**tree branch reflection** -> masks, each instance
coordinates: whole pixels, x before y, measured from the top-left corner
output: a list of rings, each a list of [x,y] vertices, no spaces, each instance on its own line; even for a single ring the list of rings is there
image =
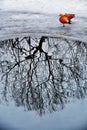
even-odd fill
[[[10,96],[14,100],[17,106],[24,106],[26,109],[31,110],[35,110],[41,115],[48,111],[52,112],[58,110],[63,109],[65,104],[73,97],[74,98],[84,98],[87,92],[87,43],[77,40],[69,39],[65,38],[51,37],[44,36],[39,39],[39,41],[36,41],[30,37],[19,38],[4,40],[5,41],[0,41],[0,58],[1,56],[0,63],[1,85],[1,90],[2,100],[8,101]]]

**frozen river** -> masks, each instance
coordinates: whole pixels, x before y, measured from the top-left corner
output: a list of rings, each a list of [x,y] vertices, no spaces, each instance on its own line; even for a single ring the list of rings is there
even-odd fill
[[[39,46],[35,47],[33,38],[31,41],[31,46],[26,47],[30,40],[25,38],[19,41],[25,40],[22,42],[14,41],[15,45],[11,43],[13,45],[11,49],[9,45],[2,47],[2,41],[0,48],[0,101],[0,130],[62,130],[87,130],[87,98],[84,99],[84,92],[87,94],[84,90],[87,89],[87,80],[86,76],[87,72],[87,47],[85,43],[72,41],[67,42],[67,40],[59,40],[60,44],[56,44],[57,40],[49,38],[45,45],[44,52],[37,48],[41,47]],[[87,0],[0,0],[0,37],[11,35],[28,34],[32,36],[43,35],[60,36],[58,35],[73,37],[83,40],[87,40]],[[75,14],[75,18],[72,20],[72,24],[63,27],[61,23],[59,23],[58,19],[60,13],[71,13]],[[73,84],[73,76],[77,82],[76,93],[73,92],[75,91],[72,86]],[[65,96],[69,96],[70,93],[74,98],[69,102]],[[30,54],[34,54],[35,51],[36,57],[31,57],[34,59],[26,59]],[[66,91],[61,91],[59,87],[63,88],[68,85]],[[7,73],[7,78],[1,78],[2,74]],[[61,104],[59,111],[55,110],[58,104]],[[80,82],[81,91],[77,88]],[[83,75],[85,81],[79,78]],[[27,75],[30,76],[27,84]],[[45,108],[48,111],[45,115]],[[77,97],[82,99],[77,101]],[[64,81],[62,84],[62,77]],[[42,116],[41,117],[40,112],[42,112]],[[31,49],[30,53],[28,49]],[[66,105],[66,100],[68,101]],[[63,106],[65,108],[62,110]],[[31,62],[28,61],[31,60]],[[20,64],[17,63],[20,62]],[[70,77],[70,83],[69,79]]]
[[[66,1],[62,0],[61,2],[57,0],[44,0],[46,1],[40,0],[35,1],[33,0],[25,0],[27,1],[19,0],[1,0],[0,3],[1,7],[0,12],[0,35],[15,34],[23,33],[27,33],[32,34],[32,33],[39,34],[61,35],[69,36],[80,37],[80,39],[86,39],[87,29],[87,14],[84,12],[87,12],[87,7],[86,9],[87,3],[87,1],[85,0],[84,1],[80,0],[75,0],[71,1],[67,0]],[[75,19],[72,20],[72,24],[70,25],[66,25],[66,27],[62,27],[61,23],[59,23],[58,19],[60,13],[73,13],[76,15]]]

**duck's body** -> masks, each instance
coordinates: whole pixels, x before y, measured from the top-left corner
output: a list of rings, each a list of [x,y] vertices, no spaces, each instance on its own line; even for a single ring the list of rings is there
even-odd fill
[[[75,14],[72,14],[67,13],[63,14],[58,15],[60,16],[59,19],[59,20],[63,25],[64,27],[64,24],[71,24],[71,19],[75,17]]]
[[[64,27],[64,24],[71,24],[70,19],[68,18],[64,15],[60,15],[59,21],[63,24]]]
[[[65,16],[70,19],[74,18],[75,16],[75,14],[67,14],[66,12]]]

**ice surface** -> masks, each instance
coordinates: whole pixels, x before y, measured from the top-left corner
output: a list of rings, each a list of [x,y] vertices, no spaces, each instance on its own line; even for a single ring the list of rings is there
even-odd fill
[[[11,11],[13,10],[20,11],[18,10],[22,11],[20,10],[24,11],[22,10],[27,11],[40,12],[51,13],[55,13],[68,12],[80,14],[86,13],[84,12],[87,11],[86,4],[87,6],[87,4],[86,0],[85,1],[81,0],[3,0],[1,9],[6,10],[11,10]]]
[[[87,30],[87,0],[0,0],[0,19],[0,35],[14,34],[25,33],[50,34],[50,35],[54,34],[61,35],[73,36],[75,37],[86,38]],[[75,19],[72,20],[72,24],[70,25],[66,25],[66,27],[64,28],[62,28],[62,24],[58,20],[60,12],[61,13],[74,13],[75,15]]]

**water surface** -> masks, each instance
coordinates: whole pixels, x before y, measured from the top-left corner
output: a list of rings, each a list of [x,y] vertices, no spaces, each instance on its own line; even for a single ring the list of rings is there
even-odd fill
[[[43,52],[37,47],[40,39],[39,40],[33,39],[31,41],[31,48],[28,44],[30,39],[24,38],[26,39],[19,40],[23,42],[18,42],[18,39],[15,39],[14,38],[10,45],[8,41],[0,42],[1,46],[0,47],[0,100],[1,103],[0,108],[0,126],[10,129],[33,130],[82,130],[87,128],[86,121],[87,123],[87,99],[84,99],[87,93],[87,91],[83,91],[87,88],[87,81],[86,77],[87,71],[87,48],[86,43],[78,41],[69,40],[53,39],[50,40],[46,39],[46,42],[43,43]],[[75,37],[82,40],[87,39],[87,0],[72,0],[74,1],[66,0],[35,0],[0,0],[0,36],[23,34],[23,33],[31,35],[32,37],[39,34],[40,36],[45,35],[57,36],[61,35],[64,36]],[[75,14],[75,19],[72,20],[72,24],[62,27],[58,20],[59,14],[64,12],[65,13],[69,12]],[[29,59],[29,55],[35,52],[37,50],[35,57]],[[27,80],[27,74],[29,78],[29,83]],[[81,100],[77,100],[78,97]],[[20,65],[17,63],[20,62]],[[32,76],[28,75],[31,74]]]

